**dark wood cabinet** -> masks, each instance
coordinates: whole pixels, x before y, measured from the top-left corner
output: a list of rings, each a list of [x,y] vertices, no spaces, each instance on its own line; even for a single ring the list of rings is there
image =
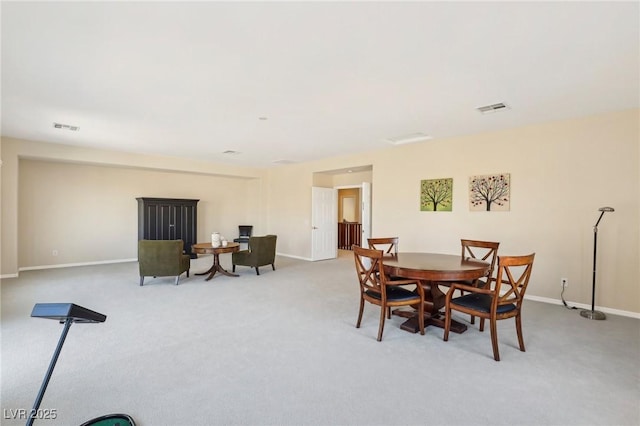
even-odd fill
[[[195,199],[174,199],[141,197],[137,198],[138,204],[138,239],[155,240],[166,240],[181,239],[184,244],[184,252],[188,254],[193,258],[198,256],[191,249],[192,245],[197,243],[197,204],[199,200]]]

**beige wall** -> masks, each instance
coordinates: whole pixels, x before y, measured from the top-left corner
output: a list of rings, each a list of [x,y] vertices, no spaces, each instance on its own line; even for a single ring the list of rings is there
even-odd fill
[[[402,250],[419,250],[458,253],[460,237],[501,241],[500,254],[522,254],[537,252],[530,295],[559,299],[560,277],[568,277],[569,285],[565,298],[590,304],[593,243],[593,227],[602,206],[614,206],[617,212],[606,215],[599,227],[597,304],[640,313],[639,259],[638,168],[638,110],[439,141],[391,150],[385,154],[385,161],[374,161],[373,234],[399,234]],[[468,205],[468,178],[474,174],[511,173],[511,207],[509,212],[470,212]],[[453,212],[420,212],[418,204],[420,179],[453,177]]]
[[[17,255],[28,256],[18,239],[18,209],[23,214],[22,201],[35,196],[21,193],[18,207],[18,156],[32,180],[39,174],[44,177],[63,173],[75,176],[89,174],[97,184],[104,167],[52,164],[39,168],[34,158],[48,162],[63,160],[106,164],[139,181],[141,191],[160,187],[178,176],[180,183],[170,195],[182,198],[199,198],[212,203],[221,196],[211,188],[232,179],[241,196],[232,190],[223,194],[224,204],[234,204],[234,213],[259,225],[259,232],[278,234],[278,253],[305,259],[311,258],[311,185],[342,186],[350,178],[345,175],[318,178],[321,171],[371,165],[373,235],[399,235],[402,249],[458,253],[460,237],[501,241],[501,254],[537,253],[529,295],[540,298],[559,299],[560,277],[567,277],[570,283],[564,297],[577,303],[590,304],[593,243],[593,225],[597,219],[599,207],[609,205],[616,208],[615,213],[608,213],[599,226],[598,245],[598,281],[596,304],[607,308],[640,314],[639,209],[640,120],[638,109],[596,116],[463,137],[438,140],[301,164],[295,164],[263,170],[238,168],[185,160],[117,153],[6,139],[2,140],[2,272],[5,276],[17,273]],[[512,187],[510,212],[470,212],[468,206],[468,178],[473,174],[511,173]],[[419,207],[419,180],[446,177],[454,179],[453,212],[420,212]],[[120,247],[122,252],[109,251],[107,258],[118,259],[131,257],[131,246],[135,239],[135,225],[123,222],[121,241],[109,243],[111,247]],[[136,190],[119,188],[114,196],[122,198],[121,214],[130,216],[130,199],[143,194]],[[225,206],[220,213],[226,222],[215,229],[224,232],[235,225]],[[89,187],[83,190],[74,184],[69,191],[77,191],[78,198],[92,197]],[[40,238],[21,226],[24,240]],[[80,262],[80,252],[91,249],[80,247],[71,262]],[[74,235],[73,227],[56,233],[60,235]],[[199,210],[199,216],[209,216],[209,211]],[[35,225],[44,234],[48,226]],[[186,171],[195,171],[202,174],[192,176]],[[108,193],[108,181],[103,181],[104,189]],[[184,182],[198,182],[193,188]]]
[[[253,180],[135,169],[73,164],[34,160],[19,160],[19,255],[18,262],[20,268],[47,265],[91,262],[137,258],[137,197],[180,198],[200,199],[198,206],[198,242],[209,241],[212,232],[217,231],[228,238],[238,237],[238,224],[255,223],[258,231],[259,209],[252,205],[257,198],[250,196],[256,186]]]
[[[332,186],[338,188],[346,188],[344,189],[340,189],[338,194],[339,196],[338,205],[339,211],[338,215],[339,219],[342,218],[342,201],[341,197],[346,196],[354,196],[356,199],[356,208],[355,215],[357,223],[362,221],[362,210],[361,205],[362,201],[361,196],[361,186],[363,182],[372,183],[372,171],[363,171],[361,172],[345,173],[333,175],[331,177]],[[347,188],[350,187],[357,187],[359,188]]]
[[[357,188],[350,188],[346,189],[340,189],[338,192],[338,221],[342,221],[345,217],[351,218],[350,222],[360,222],[361,211],[359,207],[360,205],[360,190]],[[346,204],[344,200],[346,198],[351,199],[352,205]],[[345,207],[350,210],[345,210]]]
[[[306,164],[294,164],[269,170],[267,179],[268,219],[269,232],[278,235],[277,252],[298,258],[311,259],[311,191],[313,176]]]
[[[639,206],[640,122],[638,109],[464,137],[437,140],[309,163],[302,167],[271,170],[270,180],[282,183],[271,186],[269,192],[276,198],[284,182],[303,180],[310,173],[372,164],[372,235],[399,235],[402,250],[459,253],[460,237],[501,241],[500,252],[506,256],[536,252],[536,260],[529,295],[558,301],[560,297],[560,277],[570,279],[565,299],[590,305],[593,244],[593,226],[599,214],[597,208],[608,205],[615,207],[617,211],[607,214],[599,226],[598,251],[597,305],[628,312],[640,313]],[[470,212],[468,205],[468,176],[510,172],[512,186],[510,212]],[[419,187],[421,179],[454,178],[453,212],[420,212],[419,207]],[[299,218],[310,218],[309,187],[302,185],[286,196],[306,200],[289,206]],[[297,235],[299,245],[305,250],[300,256],[309,256],[310,232]]]
[[[234,168],[196,161],[96,150],[3,138],[2,143],[3,166],[2,171],[2,276],[13,276],[22,268],[130,259],[136,259],[137,223],[137,197],[167,197],[200,199],[198,210],[198,240],[207,241],[214,230],[230,238],[237,236],[239,224],[253,224],[255,234],[266,233],[264,171],[246,168]],[[58,256],[51,255],[57,249]]]

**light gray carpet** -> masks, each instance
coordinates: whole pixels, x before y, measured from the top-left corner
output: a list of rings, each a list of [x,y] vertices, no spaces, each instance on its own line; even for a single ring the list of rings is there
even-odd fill
[[[73,425],[106,413],[124,412],[133,416],[138,425],[632,425],[640,425],[640,320],[609,315],[606,321],[591,321],[580,317],[577,310],[531,301],[525,302],[523,327],[527,352],[519,352],[513,319],[499,322],[500,362],[493,361],[489,332],[479,333],[475,326],[443,343],[441,329],[429,327],[425,337],[398,329],[403,319],[395,316],[387,322],[382,343],[376,342],[379,308],[367,304],[362,328],[355,329],[359,298],[352,256],[347,251],[339,259],[315,263],[278,257],[275,272],[266,266],[258,277],[252,269],[239,267],[240,278],[217,277],[208,282],[193,273],[209,267],[210,256],[192,261],[192,274],[175,286],[172,278],[146,279],[145,287],[138,287],[137,263],[118,264],[22,272],[19,278],[1,281],[2,371],[2,425],[25,424],[8,418],[11,410],[31,408],[63,327],[58,322],[29,317],[35,302],[72,302],[108,315],[103,324],[73,324],[40,409],[56,409],[58,419],[36,421],[36,425]],[[220,256],[228,268],[230,256]]]

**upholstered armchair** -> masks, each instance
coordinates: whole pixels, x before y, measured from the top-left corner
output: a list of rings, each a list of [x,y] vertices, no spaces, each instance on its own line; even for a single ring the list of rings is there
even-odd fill
[[[161,277],[168,276],[176,276],[175,284],[178,285],[180,275],[185,271],[188,278],[189,277],[190,261],[189,255],[183,254],[183,240],[139,240],[138,247],[138,255],[140,278],[140,286],[143,285],[145,276]]]
[[[273,270],[275,270],[275,264],[276,245],[277,235],[267,235],[265,236],[252,236],[249,238],[248,249],[239,251],[232,254],[233,271],[235,272],[236,265],[248,266],[255,268],[257,275],[260,275],[258,267],[271,264]]]

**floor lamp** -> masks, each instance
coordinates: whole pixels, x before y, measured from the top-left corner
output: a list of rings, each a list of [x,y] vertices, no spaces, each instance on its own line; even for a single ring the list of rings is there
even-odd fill
[[[36,418],[41,416],[39,408],[71,325],[74,323],[98,323],[106,321],[106,315],[102,314],[72,303],[39,303],[34,306],[30,317],[46,318],[56,320],[64,325],[62,333],[60,337],[44,379],[28,418],[25,426],[31,426]],[[134,420],[129,416],[125,414],[109,414],[83,423],[81,426],[135,426]]]
[[[594,236],[593,266],[592,287],[592,297],[591,310],[582,310],[580,313],[581,316],[589,319],[598,320],[602,320],[606,319],[606,315],[602,312],[598,311],[595,311],[595,299],[596,277],[596,264],[597,242],[597,238],[598,226],[605,212],[614,212],[614,208],[610,207],[602,207],[598,209],[601,213],[596,223],[593,228]]]

